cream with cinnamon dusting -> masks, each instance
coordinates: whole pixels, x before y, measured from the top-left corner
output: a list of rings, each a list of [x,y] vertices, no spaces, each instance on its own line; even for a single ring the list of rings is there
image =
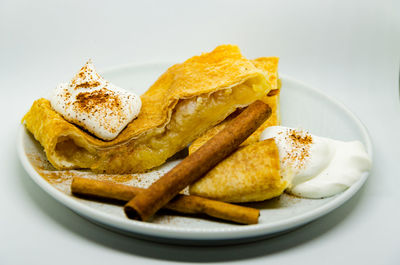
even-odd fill
[[[116,86],[105,80],[97,73],[90,59],[80,70],[69,83],[63,83],[59,84],[50,97],[51,107],[60,114],[67,120],[85,129],[103,140],[112,140],[125,128],[128,123],[138,116],[141,106],[141,101],[139,96]]]
[[[274,138],[279,150],[281,169],[281,175],[289,184],[288,191],[293,194],[301,197],[312,198],[320,198],[332,196],[347,189],[361,177],[363,173],[369,171],[371,167],[371,161],[361,142],[357,141],[345,142],[312,135],[305,130],[288,128],[279,126],[273,126],[266,129],[261,135],[261,140],[270,138]]]

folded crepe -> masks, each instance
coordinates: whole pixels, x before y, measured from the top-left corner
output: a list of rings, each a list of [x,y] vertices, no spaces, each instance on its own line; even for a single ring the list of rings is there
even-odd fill
[[[258,141],[261,133],[269,126],[273,126],[280,125],[279,105],[280,89],[281,85],[280,81],[278,77],[278,67],[279,57],[261,57],[251,61],[259,70],[261,70],[267,79],[272,90],[261,99],[261,100],[266,103],[271,107],[272,112],[270,117],[241,145],[247,145]],[[189,148],[189,154],[194,152],[225,127],[226,124],[235,117],[241,111],[236,111],[219,124],[211,128],[204,133],[191,144]]]
[[[287,181],[281,178],[280,173],[280,166],[278,149],[273,139],[269,139],[262,141],[253,143],[242,147],[226,159],[221,162],[198,181],[189,186],[189,190],[190,194],[228,202],[248,202],[261,201],[281,195],[287,186]]]
[[[260,135],[265,128],[271,126],[280,124],[279,109],[280,80],[278,78],[278,63],[279,59],[276,57],[263,57],[251,61],[257,68],[261,70],[266,77],[271,87],[271,91],[261,99],[271,107],[272,111],[270,118],[261,125],[246,141],[242,143],[241,148],[231,155],[209,172],[201,179],[190,186],[190,193],[196,195],[229,202],[244,202],[261,201],[281,195],[287,187],[287,182],[281,178],[279,171],[279,155],[275,142],[271,139],[259,142]],[[191,144],[189,148],[189,154],[194,152],[225,127],[241,111],[239,110],[232,114],[219,124],[211,128],[204,133]]]
[[[256,100],[261,99],[270,92],[271,88],[264,72],[255,66],[255,63],[243,57],[238,47],[231,45],[223,45],[218,47],[212,52],[193,57],[183,63],[172,66],[141,96],[142,108],[138,118],[134,120],[112,141],[103,141],[69,122],[51,108],[50,102],[43,98],[36,101],[23,119],[26,127],[43,146],[48,159],[53,166],[58,169],[68,169],[87,168],[96,172],[115,173],[128,173],[143,172],[160,165],[206,131],[222,121],[238,108],[243,108]]]

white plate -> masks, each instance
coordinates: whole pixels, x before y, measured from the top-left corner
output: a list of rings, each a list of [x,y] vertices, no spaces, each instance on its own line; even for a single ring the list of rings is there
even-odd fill
[[[71,196],[69,189],[68,174],[63,173],[66,181],[61,181],[57,178],[51,178],[47,182],[38,172],[38,166],[49,169],[42,148],[26,130],[21,125],[18,143],[19,155],[24,167],[32,179],[46,192],[58,201],[82,216],[99,224],[124,233],[152,240],[171,242],[188,242],[196,244],[218,244],[254,240],[261,237],[266,237],[295,228],[318,218],[330,212],[351,198],[360,188],[367,179],[368,174],[363,175],[361,179],[347,190],[333,197],[319,200],[301,199],[284,194],[280,198],[261,203],[251,204],[261,209],[259,224],[253,225],[239,225],[221,222],[210,219],[201,219],[190,216],[168,215],[157,215],[152,223],[129,220],[124,215],[122,207],[79,199]],[[341,104],[319,91],[291,78],[282,76],[281,108],[282,124],[286,126],[304,128],[317,135],[343,140],[360,140],[365,146],[372,159],[372,145],[366,129],[358,119]],[[104,72],[105,78],[120,86],[142,94],[168,66],[167,64],[146,64],[144,65],[129,65],[112,69]],[[128,183],[138,184],[137,178],[145,178],[154,179],[179,161],[172,161],[153,172],[143,175],[137,175]],[[79,172],[72,172],[76,174],[88,174]]]

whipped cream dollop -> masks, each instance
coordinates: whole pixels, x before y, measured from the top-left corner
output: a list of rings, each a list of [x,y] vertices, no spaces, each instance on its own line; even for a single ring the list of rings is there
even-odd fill
[[[141,108],[141,101],[139,96],[124,89],[118,87],[107,81],[97,73],[90,59],[74,77],[69,83],[60,83],[49,97],[52,108],[70,122],[80,126],[103,140],[112,140],[125,128],[128,123],[138,116]]]
[[[332,196],[343,191],[359,180],[363,173],[369,171],[371,167],[371,161],[361,142],[355,141],[345,142],[312,135],[305,130],[295,129],[279,126],[273,126],[266,129],[260,136],[261,140],[273,138],[278,146],[281,169],[281,175],[289,184],[287,191],[297,196],[308,198],[322,198]]]

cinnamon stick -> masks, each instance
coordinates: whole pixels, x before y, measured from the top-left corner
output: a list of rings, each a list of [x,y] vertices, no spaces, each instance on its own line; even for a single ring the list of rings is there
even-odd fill
[[[271,114],[271,108],[266,104],[261,101],[257,100],[249,106],[226,126],[224,129],[212,138],[195,152],[187,157],[180,163],[154,183],[147,189],[141,192],[126,204],[124,208],[126,214],[129,218],[146,221],[157,211],[165,205],[183,189],[188,185],[196,181],[217,164],[229,155],[259,127]]]
[[[177,212],[191,214],[205,214],[217,218],[243,224],[258,224],[259,210],[252,208],[231,204],[190,195],[183,195],[179,194],[163,207]],[[78,177],[74,177],[71,186],[71,190],[74,195],[83,195],[103,199],[110,199],[122,201],[128,201],[133,198],[144,189],[105,181],[101,181]]]

